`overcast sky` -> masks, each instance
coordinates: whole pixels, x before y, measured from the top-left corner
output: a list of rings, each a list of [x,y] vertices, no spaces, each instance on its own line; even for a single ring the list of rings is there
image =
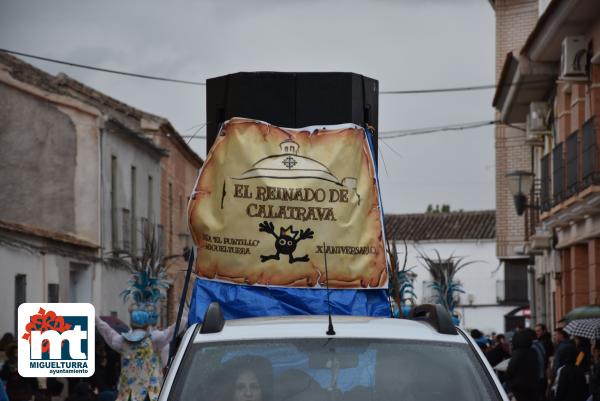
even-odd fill
[[[14,1],[0,0],[0,48],[119,70],[197,81],[239,71],[352,71],[380,80],[380,90],[403,90],[489,84],[494,83],[494,14],[487,0],[355,0],[341,1],[294,0],[112,1]],[[390,213],[423,212],[428,204],[449,203],[453,209],[477,210],[494,208],[494,144],[492,126],[460,132],[435,133],[416,137],[391,139],[380,145],[380,176],[385,212]],[[205,88],[125,77],[26,59],[25,60],[53,74],[64,72],[86,84],[137,108],[168,118],[180,133],[189,136],[197,125],[205,122]],[[493,119],[492,90],[459,93],[380,96],[379,130],[408,129]],[[204,139],[193,139],[191,145],[203,158],[206,152]]]

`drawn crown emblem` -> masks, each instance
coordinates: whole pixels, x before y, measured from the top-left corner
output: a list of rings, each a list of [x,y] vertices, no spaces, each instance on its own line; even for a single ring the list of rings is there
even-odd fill
[[[299,148],[299,144],[294,141],[291,139],[287,139],[280,143],[280,148],[282,153],[289,153],[297,155]]]
[[[284,235],[292,237],[294,237],[298,232],[293,230],[292,227],[293,226],[288,226],[288,227],[284,229],[282,226],[280,230],[280,235]]]

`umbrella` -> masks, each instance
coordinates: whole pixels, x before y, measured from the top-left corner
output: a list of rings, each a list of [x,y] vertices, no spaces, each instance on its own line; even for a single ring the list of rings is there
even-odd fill
[[[116,317],[112,316],[100,316],[100,320],[101,319],[106,322],[109,326],[119,333],[122,333],[130,331],[130,329],[128,325]]]
[[[583,306],[573,309],[565,315],[563,320],[568,321],[579,319],[583,319],[600,318],[600,305],[586,305],[588,306]]]
[[[567,325],[564,329],[568,334],[573,335],[580,337],[584,337],[589,339],[600,338],[600,318],[596,318],[594,319],[579,319],[573,320],[567,324]]]
[[[492,368],[495,370],[499,372],[506,372],[508,365],[510,361],[510,357],[509,359],[506,359],[500,362]]]

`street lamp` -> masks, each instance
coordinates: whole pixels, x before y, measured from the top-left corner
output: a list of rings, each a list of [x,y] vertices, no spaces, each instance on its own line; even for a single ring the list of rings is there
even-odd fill
[[[529,205],[526,203],[528,194],[529,194],[532,187],[534,175],[534,173],[518,170],[507,173],[506,175],[508,187],[513,197],[517,215],[521,216],[523,213],[525,208],[536,208],[536,205]]]

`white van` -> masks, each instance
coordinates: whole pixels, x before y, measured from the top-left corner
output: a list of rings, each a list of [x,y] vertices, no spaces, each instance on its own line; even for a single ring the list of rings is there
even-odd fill
[[[509,401],[492,369],[474,341],[461,330],[453,326],[449,314],[440,305],[422,305],[413,309],[410,319],[399,319],[332,316],[334,333],[328,334],[328,316],[299,316],[254,318],[224,321],[218,304],[214,303],[208,308],[203,325],[192,325],[186,333],[166,377],[159,401],[407,401]]]

